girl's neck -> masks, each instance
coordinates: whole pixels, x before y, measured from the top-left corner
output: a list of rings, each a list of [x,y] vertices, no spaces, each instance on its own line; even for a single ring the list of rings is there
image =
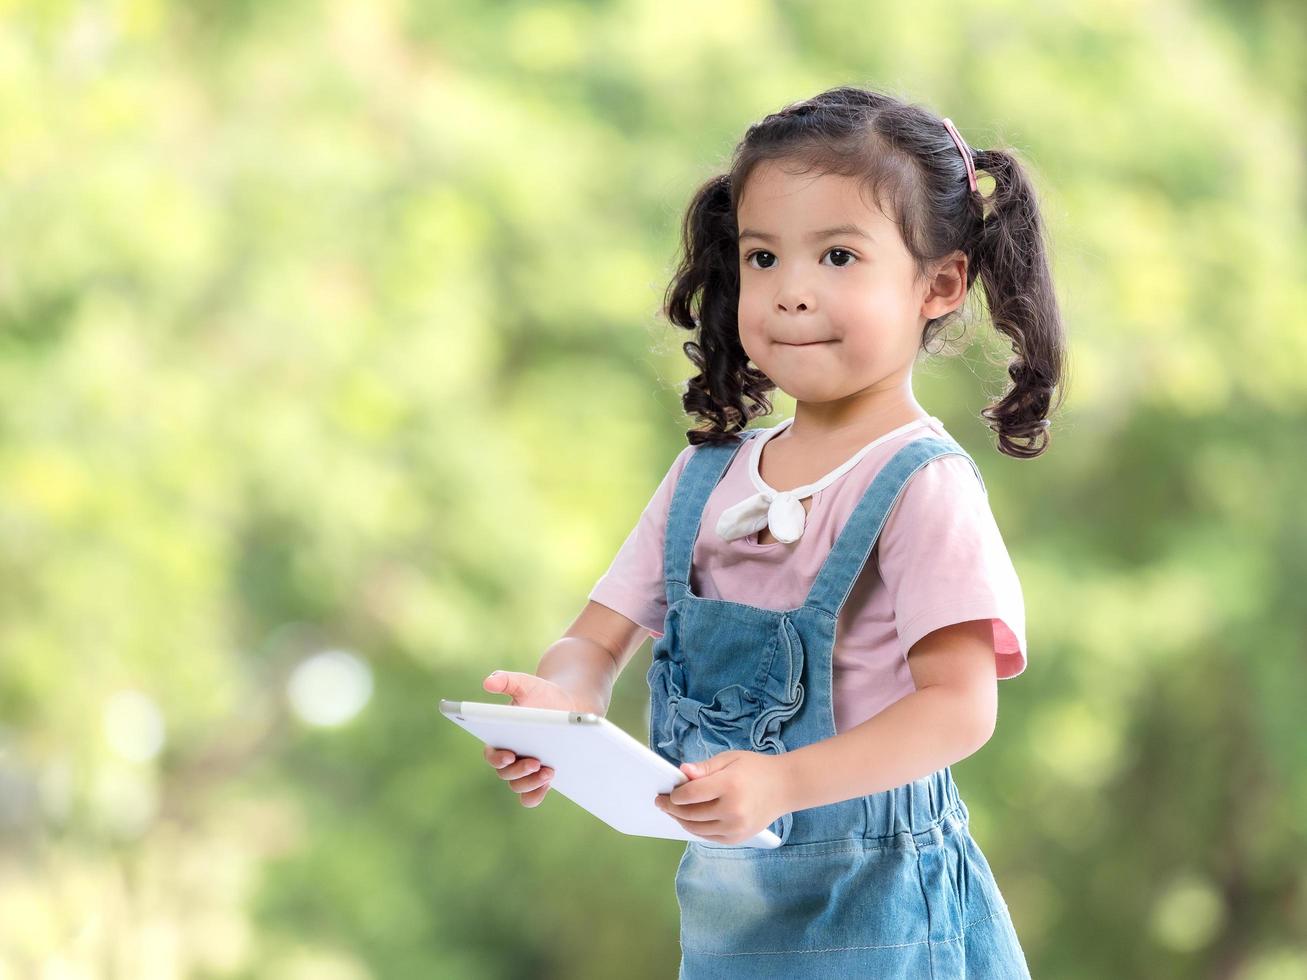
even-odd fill
[[[867,443],[885,433],[915,420],[927,418],[931,415],[915,400],[910,391],[895,390],[869,393],[834,402],[814,403],[796,402],[794,422],[776,438],[787,438],[807,444]]]

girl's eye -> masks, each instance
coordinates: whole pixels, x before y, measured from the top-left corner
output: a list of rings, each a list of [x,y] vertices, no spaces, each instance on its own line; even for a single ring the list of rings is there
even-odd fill
[[[827,255],[841,254],[849,259],[856,260],[856,256],[847,250],[837,247],[828,250]],[[744,261],[748,264],[754,256],[764,255],[775,258],[773,254],[764,250],[756,250],[745,255]],[[838,268],[843,268],[849,266],[850,262],[846,261],[834,264]],[[765,269],[772,267],[769,265],[760,267]],[[759,268],[759,266],[751,266],[754,268]]]

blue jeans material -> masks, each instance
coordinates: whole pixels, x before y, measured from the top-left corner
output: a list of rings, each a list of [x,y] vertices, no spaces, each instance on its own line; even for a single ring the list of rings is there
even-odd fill
[[[1030,978],[1025,958],[989,864],[969,831],[968,812],[947,767],[897,788],[783,815],[769,826],[783,841],[775,850],[689,841],[675,875],[681,915],[681,979],[856,976],[933,980],[948,978]],[[937,456],[956,453],[973,460],[953,439],[917,438],[898,451],[877,475],[842,530],[801,607],[780,611],[695,596],[689,586],[691,561],[705,503],[737,451],[757,429],[734,443],[698,446],[680,476],[671,501],[664,558],[668,613],[649,668],[651,748],[676,766],[732,750],[779,753],[833,737],[832,659],[837,617],[910,475]]]

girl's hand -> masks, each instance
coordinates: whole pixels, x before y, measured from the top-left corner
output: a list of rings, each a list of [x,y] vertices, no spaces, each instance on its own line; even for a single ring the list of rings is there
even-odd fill
[[[779,756],[734,750],[721,753],[703,762],[682,764],[681,770],[691,777],[690,781],[677,787],[671,793],[656,796],[655,803],[679,822],[683,828],[700,837],[726,844],[738,844],[748,839],[786,813]]]
[[[488,692],[509,694],[513,705],[561,709],[571,711],[582,710],[570,692],[552,682],[528,673],[497,671],[483,681],[483,687]],[[499,777],[509,782],[509,788],[520,795],[520,804],[533,808],[539,804],[547,793],[553,770],[548,767],[542,767],[538,759],[531,757],[518,758],[513,751],[487,745],[483,754],[487,761],[498,770]]]

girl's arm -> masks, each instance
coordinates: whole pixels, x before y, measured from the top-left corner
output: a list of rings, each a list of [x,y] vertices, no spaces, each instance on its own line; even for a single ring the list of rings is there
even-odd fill
[[[992,736],[996,724],[997,680],[991,620],[983,618],[934,630],[912,646],[907,659],[918,689],[857,726],[836,736],[777,755],[784,813],[824,805],[904,785],[973,754]]]
[[[590,600],[562,637],[547,648],[540,661],[535,673],[569,691],[585,706],[584,710],[606,716],[614,682],[649,633],[647,629],[602,604]]]

